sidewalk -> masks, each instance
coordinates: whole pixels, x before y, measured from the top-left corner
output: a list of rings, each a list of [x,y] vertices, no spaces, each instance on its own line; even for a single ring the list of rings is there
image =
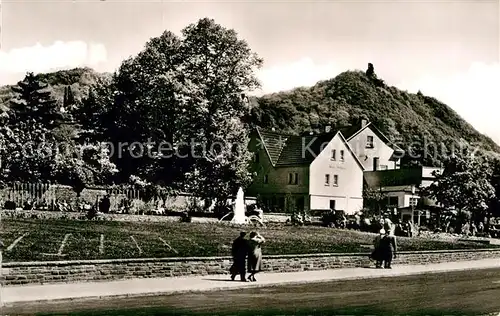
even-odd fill
[[[3,287],[1,291],[2,300],[5,306],[11,306],[28,302],[37,302],[59,300],[89,299],[93,298],[143,296],[229,289],[270,286],[284,284],[293,284],[322,282],[340,280],[399,276],[478,269],[500,268],[500,259],[485,259],[483,260],[458,262],[437,264],[396,266],[391,270],[364,268],[356,268],[283,273],[261,273],[257,275],[258,282],[247,283],[236,281],[231,281],[229,275],[214,275],[189,277],[146,279],[134,279],[130,280],[89,283],[91,282],[78,283],[20,286]]]

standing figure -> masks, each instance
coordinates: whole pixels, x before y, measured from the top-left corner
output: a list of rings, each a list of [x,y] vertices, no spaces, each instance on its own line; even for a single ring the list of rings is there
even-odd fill
[[[382,256],[380,246],[381,239],[384,237],[385,233],[386,233],[384,229],[379,230],[379,235],[376,236],[373,243],[374,245],[374,249],[371,255],[371,259],[375,260],[376,262],[376,268],[382,268]]]
[[[246,282],[245,275],[246,277],[246,259],[248,252],[248,245],[245,239],[246,234],[245,232],[241,232],[239,237],[235,239],[232,245],[232,250],[233,264],[230,269],[231,279],[234,280],[236,275],[240,274],[241,281]]]
[[[391,269],[391,266],[392,260],[396,258],[397,246],[396,241],[396,237],[392,235],[391,236],[389,231],[385,231],[385,235],[381,238],[379,246],[380,250],[381,261],[383,261],[385,270],[386,269]]]
[[[248,260],[248,269],[251,274],[248,278],[249,281],[256,281],[255,274],[262,270],[262,254],[261,245],[266,241],[261,235],[256,232],[250,232],[250,238],[248,242],[249,247]]]

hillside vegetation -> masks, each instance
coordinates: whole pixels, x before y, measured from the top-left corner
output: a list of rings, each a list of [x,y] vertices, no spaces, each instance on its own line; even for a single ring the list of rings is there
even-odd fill
[[[491,139],[476,130],[447,105],[434,98],[419,93],[415,94],[385,85],[382,80],[372,80],[364,71],[346,71],[329,80],[321,81],[309,88],[302,87],[287,91],[250,98],[251,111],[247,119],[251,124],[264,128],[274,128],[285,133],[298,134],[307,131],[320,132],[326,124],[338,127],[355,124],[362,118],[370,120],[394,142],[407,151],[422,155],[426,143],[429,150],[427,155],[419,162],[425,165],[440,165],[442,161],[441,143],[449,149],[463,140],[486,151],[500,152],[500,147]],[[49,85],[53,96],[61,106],[63,102],[65,87],[71,86],[77,105],[88,96],[90,87],[99,79],[110,80],[112,75],[99,73],[90,68],[76,68],[69,70],[63,70],[55,72],[38,74],[37,78]],[[0,108],[3,112],[8,109],[13,93],[10,86],[2,86],[0,90]],[[437,144],[437,153],[432,144]],[[406,163],[414,162],[407,158]]]
[[[429,153],[421,163],[428,165],[439,165],[442,160],[441,150],[434,151],[431,144],[437,144],[440,150],[442,143],[450,149],[452,143],[458,144],[462,139],[469,143],[486,151],[500,152],[500,147],[491,139],[476,130],[447,105],[433,98],[420,93],[414,94],[388,86],[384,82],[361,71],[346,71],[332,79],[319,82],[310,88],[297,88],[290,91],[269,94],[257,99],[258,106],[253,107],[250,121],[260,127],[273,128],[289,133],[296,134],[306,131],[318,131],[328,124],[339,127],[354,124],[364,117],[374,123],[387,136],[405,150],[422,155],[424,144],[428,144]]]
[[[99,73],[90,68],[86,67],[87,68],[76,68],[68,70],[62,70],[54,72],[37,74],[36,77],[41,81],[48,84],[52,93],[52,96],[60,107],[63,103],[64,95],[64,91],[67,86],[70,86],[76,101],[78,103],[88,96],[90,86],[96,83],[96,80],[100,78],[108,80],[111,79],[111,75],[106,73]],[[10,100],[15,96],[11,87],[17,83],[12,81],[12,85],[8,85],[0,87],[0,109],[3,111],[7,110],[10,106]]]

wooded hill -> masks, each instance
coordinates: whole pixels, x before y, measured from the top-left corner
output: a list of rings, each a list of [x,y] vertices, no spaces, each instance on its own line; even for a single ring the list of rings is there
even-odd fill
[[[438,153],[434,151],[431,145],[428,146],[430,153],[421,163],[425,165],[439,165],[442,160],[441,143],[451,149],[451,143],[458,144],[462,139],[474,146],[479,145],[484,151],[500,152],[500,146],[488,137],[480,133],[448,106],[434,98],[420,93],[414,94],[387,85],[374,74],[372,66],[371,71],[346,71],[329,80],[321,81],[309,88],[297,88],[290,91],[269,94],[255,100],[250,121],[260,127],[273,128],[289,133],[297,134],[306,131],[321,131],[326,124],[339,127],[354,124],[363,118],[371,121],[394,142],[407,151],[411,150],[415,153],[422,153],[424,144],[438,144]]]

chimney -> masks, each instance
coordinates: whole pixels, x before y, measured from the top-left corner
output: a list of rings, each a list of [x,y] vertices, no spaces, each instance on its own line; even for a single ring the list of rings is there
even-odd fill
[[[331,131],[331,125],[326,125],[325,128],[325,133],[330,133]]]
[[[368,123],[369,122],[365,119],[362,119],[361,122],[361,128],[365,127]]]

